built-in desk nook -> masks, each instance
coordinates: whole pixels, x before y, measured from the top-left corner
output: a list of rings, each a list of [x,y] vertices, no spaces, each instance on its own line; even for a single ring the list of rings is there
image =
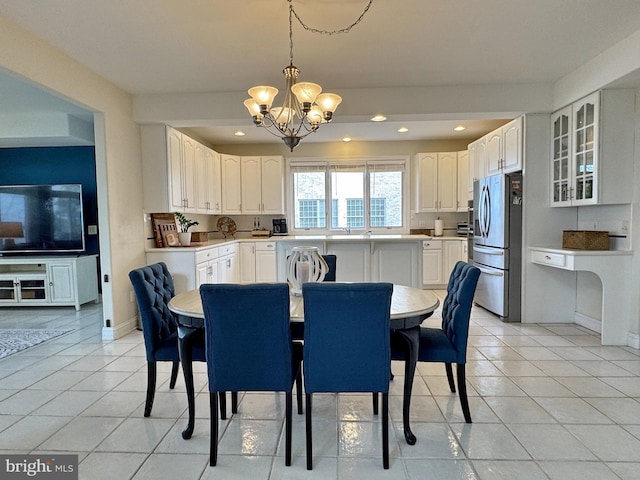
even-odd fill
[[[595,273],[601,280],[602,290],[601,343],[605,345],[627,345],[627,340],[631,310],[630,300],[632,296],[630,290],[631,261],[633,252],[628,250],[570,250],[557,248],[537,247],[529,247],[530,259],[532,263],[572,271],[586,271]],[[583,325],[593,329],[591,325]]]

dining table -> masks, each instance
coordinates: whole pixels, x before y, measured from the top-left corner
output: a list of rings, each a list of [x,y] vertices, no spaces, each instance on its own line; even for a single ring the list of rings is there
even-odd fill
[[[403,429],[406,442],[412,446],[417,442],[410,426],[410,403],[419,347],[419,339],[420,325],[426,318],[430,317],[439,305],[439,298],[431,291],[402,285],[394,284],[390,312],[390,320],[391,334],[402,340],[406,348],[403,396]],[[184,376],[188,402],[188,424],[181,434],[184,439],[191,438],[195,424],[195,397],[192,364],[192,343],[195,336],[204,329],[204,314],[199,289],[194,289],[177,294],[169,302],[169,309],[176,315],[178,326],[178,344],[181,364]],[[304,310],[303,297],[291,294],[290,299],[290,322],[304,322]]]

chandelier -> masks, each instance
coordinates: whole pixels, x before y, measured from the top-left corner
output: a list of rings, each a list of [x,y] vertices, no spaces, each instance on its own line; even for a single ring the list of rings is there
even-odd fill
[[[279,106],[273,107],[273,102],[278,92],[277,88],[269,86],[256,86],[249,89],[248,93],[251,97],[243,102],[256,126],[265,128],[269,133],[281,138],[291,151],[298,145],[301,139],[314,132],[319,128],[321,124],[330,122],[336,109],[343,99],[339,95],[331,93],[322,93],[322,86],[309,82],[296,82],[301,71],[293,65],[293,45],[292,22],[294,16],[306,30],[316,33],[331,35],[339,33],[347,33],[351,28],[359,23],[371,5],[373,0],[369,0],[368,4],[358,19],[348,27],[339,30],[327,31],[310,28],[304,24],[293,8],[292,0],[288,0],[289,6],[289,34],[290,64],[282,70],[286,81],[286,86],[283,103]]]

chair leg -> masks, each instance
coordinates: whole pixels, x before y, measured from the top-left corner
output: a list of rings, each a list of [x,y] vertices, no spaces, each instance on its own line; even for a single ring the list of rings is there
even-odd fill
[[[445,363],[445,367],[448,381],[451,393],[456,393],[456,389],[453,374],[452,368],[452,364],[450,363]]]
[[[209,396],[210,402],[210,417],[211,429],[210,438],[210,466],[216,466],[217,462],[218,433],[218,395],[214,392],[210,392]],[[224,395],[224,392],[221,392],[221,395]]]
[[[226,392],[218,392],[219,402],[220,414],[220,418],[223,420],[227,419],[226,404]]]
[[[308,393],[305,394],[306,404],[305,406],[306,410],[305,414],[306,416],[306,448],[307,466],[307,470],[312,470],[312,424],[311,420],[312,400],[312,395]]]
[[[148,380],[146,400],[145,404],[144,417],[149,417],[151,412],[154,400],[156,384],[156,362],[147,362],[148,370]]]
[[[303,412],[303,403],[302,380],[302,371],[303,370],[299,369],[297,374],[296,381],[296,394],[298,414],[301,415]]]
[[[457,379],[459,395],[462,409],[466,424],[467,423],[472,423],[468,401],[466,388],[465,369],[465,364],[456,364]]]
[[[291,466],[292,448],[292,392],[288,391],[286,394],[286,400],[285,423],[285,466]]]
[[[179,368],[179,362],[178,361],[174,362],[173,362],[171,375],[170,384],[170,389],[174,389],[177,379]]]
[[[373,413],[374,415],[378,415],[379,407],[379,400],[377,391],[372,393]]]
[[[232,403],[232,414],[236,414],[238,410],[238,392],[233,392],[231,393]]]
[[[383,469],[389,469],[389,425],[388,392],[382,393],[382,440],[383,444],[382,446],[383,452]]]

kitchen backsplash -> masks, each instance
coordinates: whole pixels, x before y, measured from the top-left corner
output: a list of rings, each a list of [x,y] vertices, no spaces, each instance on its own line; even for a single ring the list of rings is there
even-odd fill
[[[577,228],[580,230],[587,230],[608,231],[610,236],[610,249],[615,250],[627,250],[631,248],[631,205],[601,205],[599,206],[585,206],[577,208],[578,215],[577,222]]]

